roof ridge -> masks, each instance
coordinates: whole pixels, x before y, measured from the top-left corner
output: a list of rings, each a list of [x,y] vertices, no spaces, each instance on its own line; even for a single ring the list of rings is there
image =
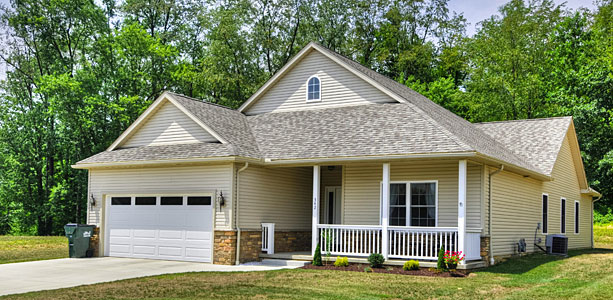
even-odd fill
[[[210,102],[205,100],[192,97],[182,94],[170,91],[165,91],[168,93],[177,96],[179,96],[192,101],[213,106],[215,106],[226,109],[231,111],[235,111],[236,112],[237,110],[231,108],[220,104]]]
[[[527,119],[507,120],[480,122],[473,123],[471,124],[477,125],[484,124],[505,123],[521,122],[540,121],[548,120],[561,119],[567,119],[574,118],[571,116],[558,116],[556,117],[537,118]]]

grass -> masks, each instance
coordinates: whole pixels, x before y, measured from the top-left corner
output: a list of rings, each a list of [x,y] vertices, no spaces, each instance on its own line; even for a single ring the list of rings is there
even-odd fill
[[[68,243],[66,237],[52,236],[47,236],[43,237],[37,236],[0,236],[0,264],[39,260],[63,258],[68,256]]]
[[[466,278],[423,277],[383,274],[296,269],[264,272],[228,273],[192,273],[174,274],[141,278],[62,289],[9,296],[5,299],[141,299],[146,298],[169,299],[613,299],[613,289],[609,288],[613,280],[613,226],[595,226],[595,243],[600,249],[570,251],[568,258],[538,254],[512,259],[492,267],[475,272]]]
[[[594,226],[594,243],[596,248],[606,248],[613,249],[613,224],[599,224]]]
[[[263,272],[231,273],[186,273],[148,277],[63,289],[9,296],[14,299],[138,299],[147,298],[170,299],[416,299],[551,299],[613,299],[613,289],[609,288],[613,278],[613,249],[596,249],[592,250],[571,251],[569,258],[536,254],[510,260],[504,263],[476,272],[466,278],[423,277],[383,274],[298,269]]]

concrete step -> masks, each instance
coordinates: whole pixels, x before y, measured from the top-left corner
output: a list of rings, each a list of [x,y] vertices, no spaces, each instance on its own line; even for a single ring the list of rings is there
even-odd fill
[[[290,260],[282,259],[270,259],[266,258],[261,260],[261,264],[265,265],[276,266],[286,266],[297,267],[301,267],[310,263],[309,261]]]

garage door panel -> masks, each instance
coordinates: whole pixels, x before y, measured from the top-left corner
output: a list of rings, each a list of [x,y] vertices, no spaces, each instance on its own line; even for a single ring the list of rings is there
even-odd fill
[[[155,245],[145,246],[147,245],[134,245],[133,248],[133,253],[137,255],[149,255],[153,256],[155,255],[156,247]]]
[[[134,198],[131,205],[110,205],[108,219],[109,256],[131,257],[208,262],[211,262],[212,250],[213,231],[212,220],[213,214],[211,205],[202,206],[190,205],[160,205],[159,201],[154,205],[135,205]]]

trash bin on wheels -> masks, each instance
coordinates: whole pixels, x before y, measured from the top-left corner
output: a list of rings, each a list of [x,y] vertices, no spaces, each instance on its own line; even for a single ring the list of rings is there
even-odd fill
[[[79,224],[69,223],[64,226],[65,232],[69,242],[69,258],[77,258],[90,257],[92,256],[92,252],[89,247],[90,243],[90,239],[93,233],[95,226],[93,225]]]

